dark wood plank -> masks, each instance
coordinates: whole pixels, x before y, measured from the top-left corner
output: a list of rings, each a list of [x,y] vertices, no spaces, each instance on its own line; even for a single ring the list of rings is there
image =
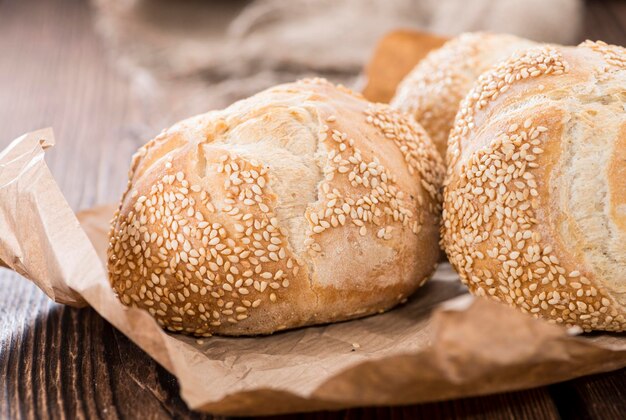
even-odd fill
[[[124,185],[126,168],[132,151],[160,127],[149,127],[144,111],[133,100],[129,83],[108,64],[106,54],[93,30],[88,2],[76,0],[0,0],[0,148],[18,135],[36,128],[53,125],[57,134],[58,146],[48,159],[51,169],[74,209],[115,201]],[[101,418],[106,419],[129,418],[212,418],[208,415],[190,412],[179,396],[176,380],[138,348],[90,309],[76,310],[51,303],[41,292],[15,274],[0,269],[0,418]],[[432,419],[464,418],[505,419],[547,419],[576,417],[597,419],[625,417],[626,370],[526,391],[405,407],[366,408],[306,414],[307,419],[365,418]],[[609,42],[626,44],[626,1],[588,0],[584,38],[603,39]]]
[[[558,407],[560,415],[564,418],[595,419],[618,419],[626,417],[626,369],[599,375],[594,375],[551,386],[550,391],[552,397]]]
[[[301,416],[302,419],[310,420],[317,419],[411,419],[440,420],[473,418],[480,419],[505,420],[558,419],[559,415],[554,403],[544,388],[521,392],[509,393],[477,398],[467,398],[458,400],[401,407],[358,408],[334,412],[312,413]],[[292,416],[280,416],[275,419],[287,419]]]

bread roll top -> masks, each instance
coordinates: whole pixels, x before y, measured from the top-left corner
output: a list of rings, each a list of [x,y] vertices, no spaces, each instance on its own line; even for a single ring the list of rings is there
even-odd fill
[[[444,199],[442,242],[451,261],[473,293],[490,296],[551,320],[592,330],[623,331],[626,326],[626,177],[626,49],[588,40],[578,47],[540,46],[515,54],[482,75],[461,104],[448,144],[448,169]]]
[[[440,48],[429,53],[401,82],[391,103],[393,107],[411,115],[425,128],[442,156],[445,156],[448,136],[453,125],[460,103],[472,87],[477,78],[492,66],[505,59],[515,51],[537,45],[531,41],[511,35],[475,32],[462,34],[450,40]]]
[[[128,188],[113,224],[109,254],[110,283],[125,304],[146,308],[165,329],[199,335],[220,334],[262,334],[304,325],[348,319],[384,310],[406,298],[429,277],[436,265],[441,186],[445,170],[437,152],[421,127],[384,105],[374,105],[346,89],[318,79],[277,86],[235,104],[224,110],[211,112],[178,123],[141,148],[133,160]]]

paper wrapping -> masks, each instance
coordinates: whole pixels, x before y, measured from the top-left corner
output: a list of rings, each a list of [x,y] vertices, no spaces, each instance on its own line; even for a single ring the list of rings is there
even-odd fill
[[[265,337],[237,338],[214,337],[198,340],[186,336],[164,333],[146,311],[124,307],[116,298],[108,284],[104,261],[107,239],[108,223],[112,216],[113,206],[100,207],[74,215],[55,182],[44,161],[45,150],[54,144],[52,131],[47,129],[21,136],[0,154],[0,260],[7,266],[31,280],[53,300],[73,306],[89,305],[179,379],[182,397],[192,409],[228,415],[260,415],[361,406],[407,404],[500,392],[538,386],[626,366],[626,339],[623,335],[597,334],[574,336],[564,328],[531,317],[492,301],[470,297],[448,264],[444,264],[430,281],[405,304],[387,313],[357,320],[284,332]]]
[[[32,281],[54,301],[74,306],[89,305],[178,379],[182,397],[192,409],[227,415],[262,415],[364,406],[407,404],[486,394],[534,387],[626,366],[626,336],[618,334],[587,334],[577,337],[574,331],[536,319],[499,303],[470,296],[448,264],[442,264],[432,279],[404,304],[386,313],[352,321],[282,332],[271,336],[243,338],[210,337],[201,340],[164,332],[146,311],[122,306],[108,285],[105,262],[108,230],[114,206],[102,206],[74,214],[56,184],[44,160],[45,150],[55,144],[51,129],[45,129],[19,137],[0,154],[0,263]],[[382,41],[367,72],[370,99],[386,100],[395,87],[388,78],[398,81],[430,49],[440,45],[442,38],[428,40],[426,34],[401,32]],[[389,76],[383,63],[395,58],[404,62]]]

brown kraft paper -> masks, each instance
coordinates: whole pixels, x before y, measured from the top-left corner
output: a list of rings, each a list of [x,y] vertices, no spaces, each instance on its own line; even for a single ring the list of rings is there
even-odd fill
[[[147,312],[123,306],[116,298],[108,284],[104,262],[108,225],[114,208],[110,205],[82,212],[76,217],[62,195],[44,161],[45,150],[54,144],[52,131],[47,129],[21,136],[0,154],[0,260],[36,284],[55,301],[74,306],[89,305],[179,379],[182,397],[192,409],[231,415],[258,415],[359,406],[406,404],[485,394],[533,387],[626,366],[626,338],[618,334],[590,334],[575,337],[572,331],[531,317],[501,304],[469,296],[448,264],[442,265],[433,278],[406,303],[387,313],[353,321],[294,330],[265,337],[238,338],[214,337],[201,340],[163,332]]]

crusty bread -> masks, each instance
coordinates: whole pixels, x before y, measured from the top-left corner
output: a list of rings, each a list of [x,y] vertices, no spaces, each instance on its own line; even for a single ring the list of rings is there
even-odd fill
[[[473,293],[492,297],[528,312],[561,323],[580,326],[585,330],[624,331],[626,323],[626,48],[588,41],[577,47],[541,46],[520,52],[483,74],[462,103],[448,144],[448,169],[444,197],[442,244],[455,268]]]
[[[148,310],[166,330],[197,335],[240,335],[265,334],[288,328],[349,319],[383,311],[402,301],[427,280],[437,264],[441,187],[446,169],[424,130],[412,120],[383,105],[369,103],[358,95],[317,78],[274,87],[220,111],[215,111],[180,122],[141,148],[133,160],[128,188],[113,223],[110,239],[109,266],[111,284],[123,303]]]
[[[461,101],[469,91],[480,74],[498,62],[506,58],[518,49],[524,49],[536,45],[532,42],[512,35],[484,33],[465,33],[449,41],[440,48],[428,54],[401,82],[391,103],[393,107],[410,114],[421,124],[430,136],[440,153],[444,157],[448,137]]]

